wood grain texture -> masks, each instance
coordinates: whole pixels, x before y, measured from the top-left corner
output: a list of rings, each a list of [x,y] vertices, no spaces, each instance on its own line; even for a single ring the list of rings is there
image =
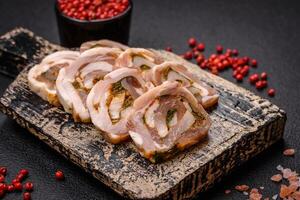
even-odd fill
[[[235,168],[261,152],[280,139],[283,135],[286,118],[285,112],[267,100],[261,98],[246,90],[235,85],[230,82],[201,70],[196,66],[171,53],[163,51],[156,51],[168,60],[178,60],[186,63],[191,71],[204,81],[218,90],[220,94],[219,104],[209,112],[213,123],[206,140],[179,154],[170,160],[159,164],[152,164],[137,153],[132,142],[118,145],[113,145],[106,142],[98,131],[90,124],[74,123],[71,116],[61,109],[51,106],[29,90],[27,80],[28,69],[40,59],[34,59],[32,63],[23,70],[17,78],[9,87],[0,100],[0,110],[14,119],[22,126],[26,128],[40,139],[99,180],[123,196],[134,199],[190,199],[199,192],[204,191],[220,180]],[[36,58],[40,58],[40,51],[35,53]],[[51,51],[56,49],[54,44]]]

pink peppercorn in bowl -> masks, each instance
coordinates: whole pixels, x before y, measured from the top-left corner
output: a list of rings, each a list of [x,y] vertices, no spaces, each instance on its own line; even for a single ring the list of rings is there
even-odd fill
[[[131,16],[133,5],[131,0],[57,0],[55,4],[55,9],[59,33],[61,45],[68,47],[79,47],[83,42],[102,39],[110,39],[124,44],[128,44],[130,30]]]

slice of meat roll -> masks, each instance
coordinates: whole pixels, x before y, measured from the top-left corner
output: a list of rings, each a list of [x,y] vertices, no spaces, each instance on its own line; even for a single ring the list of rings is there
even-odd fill
[[[45,57],[40,64],[36,65],[32,68],[30,70],[28,74],[29,87],[33,91],[43,99],[56,106],[60,105],[57,95],[56,87],[55,82],[57,78],[60,69],[71,65],[75,59],[77,59],[80,53],[73,51],[59,51]]]
[[[115,61],[121,52],[121,50],[116,48],[107,48],[97,47],[83,52],[76,61],[74,61],[69,67],[61,69],[56,81],[57,93],[60,101],[66,111],[72,114],[75,121],[90,122],[90,116],[88,110],[86,106],[86,98],[89,92],[93,86],[107,74],[114,69]]]
[[[154,66],[163,62],[162,58],[155,53],[149,50],[141,48],[129,48],[120,55],[116,61],[116,66],[120,68],[125,67],[138,69],[140,70],[143,77],[146,81],[149,81],[150,79],[149,75],[152,75],[149,73]]]
[[[161,84],[165,81],[175,81],[179,82],[184,86],[188,88],[202,105],[205,109],[206,108],[210,107],[214,105],[218,102],[219,95],[218,95],[216,90],[200,80],[200,79],[190,72],[187,67],[183,64],[178,62],[172,62],[168,61],[156,66],[152,69],[152,78],[151,76],[152,81],[156,86]]]
[[[89,94],[87,98],[87,106],[89,110],[91,117],[92,122],[98,129],[102,130],[105,138],[110,142],[115,144],[123,141],[129,138],[127,124],[127,120],[129,115],[132,111],[132,107],[133,101],[146,91],[145,84],[144,80],[141,77],[140,72],[136,69],[124,68],[120,68],[110,73],[105,76],[104,80],[98,82],[92,89]]]
[[[190,91],[177,82],[173,81],[173,82],[166,81],[161,85],[154,88],[145,93],[135,100],[133,107],[133,111],[128,122],[129,133],[133,141],[139,150],[141,155],[155,163],[167,159],[175,153],[197,143],[205,137],[208,133],[211,123],[209,116]]]
[[[97,47],[104,47],[115,48],[119,48],[119,49],[124,51],[129,48],[129,47],[120,43],[113,41],[105,39],[101,40],[95,41],[90,41],[83,43],[80,47],[80,52],[83,52],[89,49]]]

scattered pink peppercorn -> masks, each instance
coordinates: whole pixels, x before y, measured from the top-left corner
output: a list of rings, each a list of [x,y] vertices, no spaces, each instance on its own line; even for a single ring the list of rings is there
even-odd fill
[[[195,47],[197,43],[197,40],[195,38],[191,37],[190,39],[189,37],[188,43],[190,47]]]
[[[7,185],[4,183],[0,183],[0,190],[6,191],[7,189]]]
[[[255,84],[259,79],[259,78],[258,74],[254,74],[249,77],[249,81],[251,84]]]
[[[14,190],[14,186],[12,184],[7,186],[7,191],[9,192],[13,192]]]
[[[244,77],[243,76],[242,74],[237,74],[236,77],[237,82],[238,81],[242,81]]]
[[[262,72],[260,76],[261,76],[261,79],[266,80],[267,78],[267,73],[266,72]]]
[[[1,167],[0,170],[0,174],[4,176],[5,176],[7,172],[7,168],[5,167]]]
[[[184,56],[185,59],[190,60],[193,58],[193,53],[190,51],[189,51],[185,53]]]
[[[23,200],[31,200],[31,194],[29,192],[25,192],[23,195]]]
[[[32,182],[29,182],[25,183],[25,190],[28,191],[32,191],[33,189],[33,183]]]
[[[197,64],[202,64],[200,63],[204,62],[205,58],[203,55],[199,55],[196,59]]]
[[[268,95],[271,97],[275,96],[275,89],[271,88],[268,90]]]
[[[24,169],[21,169],[19,173],[20,175],[21,173],[24,177],[28,176],[29,173],[28,170]]]
[[[237,49],[233,49],[232,52],[232,53],[234,56],[238,56],[239,53]]]
[[[216,47],[216,51],[219,55],[220,54],[223,52],[223,47],[221,45],[217,45]]]
[[[23,187],[21,183],[19,182],[15,183],[14,186],[15,190],[20,191],[22,191]]]
[[[57,172],[56,170],[55,176],[56,180],[60,181],[64,180],[65,176],[64,178],[64,173],[62,171],[58,170]]]
[[[197,49],[202,52],[203,51],[205,50],[205,44],[204,43],[200,43],[197,45]]]
[[[0,175],[0,183],[4,182],[5,181],[5,177],[2,175]]]
[[[257,67],[257,60],[253,59],[252,58],[251,62],[250,62],[252,67]]]
[[[262,81],[258,80],[260,81],[258,81],[255,83],[255,87],[258,89],[262,89],[263,88],[263,84]]]

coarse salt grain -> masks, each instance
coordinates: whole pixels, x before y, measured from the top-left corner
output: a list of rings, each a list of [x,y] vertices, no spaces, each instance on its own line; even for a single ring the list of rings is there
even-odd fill
[[[295,152],[295,150],[290,148],[285,150],[284,149],[283,155],[288,156],[294,156]]]
[[[238,191],[243,192],[248,190],[249,188],[249,186],[245,185],[238,185],[234,187],[236,188],[235,189]]]
[[[280,174],[275,174],[277,175],[273,175],[271,178],[272,181],[276,182],[280,182],[282,179],[282,175]]]

